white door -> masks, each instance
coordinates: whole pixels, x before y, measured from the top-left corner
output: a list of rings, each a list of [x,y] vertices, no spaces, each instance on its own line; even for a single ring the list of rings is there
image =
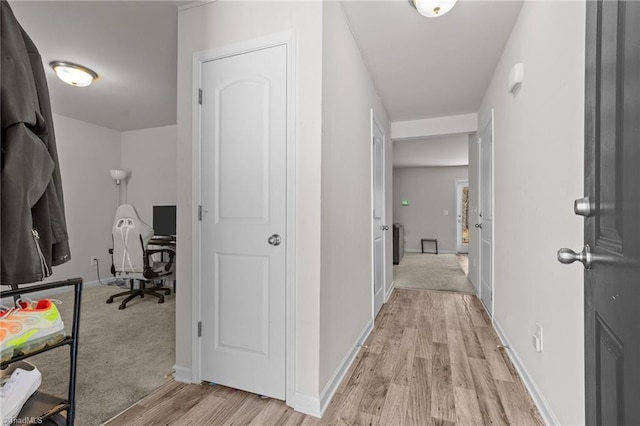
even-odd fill
[[[385,194],[384,168],[385,136],[383,128],[375,117],[372,109],[371,113],[372,141],[372,168],[373,218],[372,222],[373,246],[373,300],[374,318],[376,317],[384,302],[385,294],[384,284],[385,278],[385,233],[389,228],[384,222]]]
[[[285,399],[285,310],[286,150],[286,45],[282,45],[202,63],[201,155],[202,190],[201,255],[201,378],[205,380],[279,399]]]
[[[456,253],[468,253],[469,239],[469,219],[468,215],[469,211],[469,187],[468,180],[458,179],[456,181],[456,209],[457,213],[456,220]]]
[[[480,149],[479,162],[480,160],[480,186],[480,211],[479,215],[480,255],[480,298],[489,314],[492,315],[493,302],[493,116],[484,129],[479,141]]]

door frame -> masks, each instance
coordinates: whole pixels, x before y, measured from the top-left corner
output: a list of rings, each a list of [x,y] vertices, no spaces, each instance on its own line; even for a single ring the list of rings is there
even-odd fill
[[[371,180],[371,214],[370,218],[371,240],[371,265],[372,281],[371,318],[375,320],[375,221],[373,215],[375,208],[375,175],[374,152],[375,148],[373,143],[374,135],[374,126],[379,128],[382,134],[382,189],[382,213],[381,220],[383,224],[386,224],[386,132],[384,127],[376,117],[373,107],[370,110],[370,136],[369,143],[371,151],[370,156],[371,172],[370,176]],[[387,250],[387,233],[383,230],[383,244],[384,252],[382,268],[382,277],[383,281],[381,289],[383,292],[383,301],[382,305],[384,305],[388,299],[387,290],[386,268]]]
[[[287,52],[286,79],[287,93],[286,132],[287,136],[286,147],[286,238],[284,242],[286,252],[285,259],[285,373],[285,403],[293,407],[295,403],[295,319],[296,315],[295,294],[295,274],[296,208],[297,133],[295,124],[297,116],[297,61],[295,32],[291,30],[254,39],[194,53],[192,61],[192,217],[192,275],[193,279],[192,294],[192,331],[191,335],[192,349],[191,361],[192,369],[191,374],[193,383],[201,382],[201,340],[198,334],[198,325],[201,320],[201,291],[202,287],[201,266],[201,222],[198,216],[198,211],[201,204],[201,191],[202,187],[200,159],[202,145],[201,138],[201,113],[199,101],[199,90],[202,84],[202,67],[205,62],[221,59],[285,44]]]
[[[489,117],[484,125],[481,129],[480,136],[478,139],[478,209],[482,214],[482,160],[481,141],[486,129],[491,125],[491,190],[492,194],[491,205],[492,212],[491,253],[491,265],[492,271],[490,284],[492,297],[490,311],[490,317],[493,323],[495,302],[495,225],[496,221],[495,202],[495,112],[492,107]],[[484,230],[480,229],[478,233],[478,297],[482,303],[482,242],[481,234]],[[481,216],[479,222],[482,223]]]
[[[469,188],[469,179],[455,178],[456,204],[456,224],[458,217],[462,218],[462,188],[466,187]],[[467,250],[466,252],[459,249],[463,246],[462,239],[462,234],[461,223],[456,225],[456,253],[468,254],[469,250],[468,248],[469,244],[467,244]],[[467,223],[469,223],[469,218],[467,215]]]

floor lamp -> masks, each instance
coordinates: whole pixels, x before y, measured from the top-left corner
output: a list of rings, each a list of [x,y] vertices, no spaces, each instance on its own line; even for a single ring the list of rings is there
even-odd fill
[[[128,176],[128,171],[119,169],[110,170],[111,177],[115,181],[117,188],[117,203],[116,207],[122,204],[121,200],[122,196],[121,191],[121,182],[124,182],[126,187],[126,180]],[[126,202],[126,188],[125,190],[124,204]]]
[[[128,176],[128,171],[119,169],[113,169],[115,170],[110,170],[110,174],[113,180],[115,181],[117,189],[117,197],[116,210],[122,204],[121,201],[122,197],[121,190],[121,182],[126,186],[126,180]],[[126,288],[126,280],[118,279],[114,281],[109,285],[115,285],[121,287]],[[124,203],[126,204],[127,199],[126,192],[126,187],[125,189]]]

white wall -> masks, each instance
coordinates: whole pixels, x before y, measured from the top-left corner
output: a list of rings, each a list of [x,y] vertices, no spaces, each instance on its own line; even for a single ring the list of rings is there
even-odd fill
[[[456,202],[456,179],[468,179],[468,166],[457,167],[437,167],[397,168],[393,170],[393,212],[394,222],[404,225],[405,245],[405,251],[421,251],[420,238],[437,238],[439,252],[456,253],[456,229],[457,225]],[[409,206],[401,206],[402,200],[408,200]],[[432,245],[425,246],[426,250],[431,250]],[[448,215],[443,215],[444,211],[448,211]]]
[[[132,172],[127,184],[128,202],[134,205],[145,222],[152,224],[152,206],[161,204],[176,205],[176,125],[124,133],[60,115],[54,114],[54,121],[64,195],[66,219],[70,238],[72,260],[53,269],[53,275],[46,282],[81,277],[87,282],[97,281],[96,267],[90,264],[90,256],[99,256],[100,276],[103,281],[112,277],[110,272],[111,260],[108,249],[112,247],[111,229],[117,204],[117,188],[109,173],[110,169],[123,168]]]
[[[64,264],[53,268],[53,275],[46,281],[55,281],[78,277],[82,277],[86,283],[97,280],[96,267],[90,264],[90,257],[94,255],[99,257],[101,278],[110,278],[111,258],[107,250],[112,247],[111,228],[117,204],[117,188],[109,173],[111,169],[120,167],[121,155],[121,141],[120,132],[55,114],[53,115],[62,182],[67,226],[70,240],[71,260]]]
[[[573,200],[583,195],[585,2],[525,2],[480,108],[478,130],[488,121],[491,108],[495,108],[495,322],[509,342],[512,353],[517,357],[546,406],[548,420],[555,424],[584,424],[584,371],[583,270],[579,265],[565,266],[556,261],[556,252],[561,247],[581,248],[583,244],[583,220],[572,213]],[[509,71],[515,63],[524,63],[524,82],[515,96],[506,91]],[[536,322],[544,326],[544,352],[536,353],[531,342]]]
[[[192,74],[192,59],[195,52],[232,44],[294,29],[297,43],[297,120],[295,124],[297,133],[296,226],[295,288],[296,292],[296,352],[295,363],[297,392],[314,397],[319,393],[319,362],[320,252],[320,210],[321,139],[322,2],[215,2],[184,10],[179,13],[178,32],[178,70],[177,177],[178,233],[177,280],[181,290],[177,295],[177,346],[176,361],[178,368],[186,372],[191,369],[191,335],[194,325],[191,315],[192,251],[192,221],[194,217],[192,194],[192,101],[193,97]]]
[[[176,149],[177,129],[175,125],[124,132],[122,134],[122,141],[121,168],[131,171],[127,184],[127,202],[135,206],[142,220],[152,226],[152,206],[157,205],[176,205],[177,192],[176,187]]]
[[[320,321],[320,390],[324,387],[354,346],[372,317],[371,194],[371,130],[370,109],[374,108],[377,119],[385,126],[386,138],[387,194],[391,187],[391,146],[387,113],[378,95],[349,28],[340,3],[336,2],[323,2],[322,123],[322,250]],[[392,237],[388,232],[386,267],[388,283],[392,281]],[[387,224],[392,224],[391,209],[387,207]],[[389,195],[386,206],[392,203]]]

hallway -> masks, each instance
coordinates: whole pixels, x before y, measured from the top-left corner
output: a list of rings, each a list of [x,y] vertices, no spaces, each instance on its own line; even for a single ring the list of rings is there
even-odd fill
[[[477,298],[473,295],[402,289],[394,292],[379,314],[376,325],[333,398],[321,420],[294,411],[280,401],[260,398],[255,395],[219,386],[204,386],[169,383],[112,421],[109,425],[152,424],[178,425],[199,424],[205,425],[247,424],[268,426],[273,425],[422,425],[447,424],[476,425],[485,424],[539,425],[543,423],[524,386],[507,357],[497,346],[499,342]]]

